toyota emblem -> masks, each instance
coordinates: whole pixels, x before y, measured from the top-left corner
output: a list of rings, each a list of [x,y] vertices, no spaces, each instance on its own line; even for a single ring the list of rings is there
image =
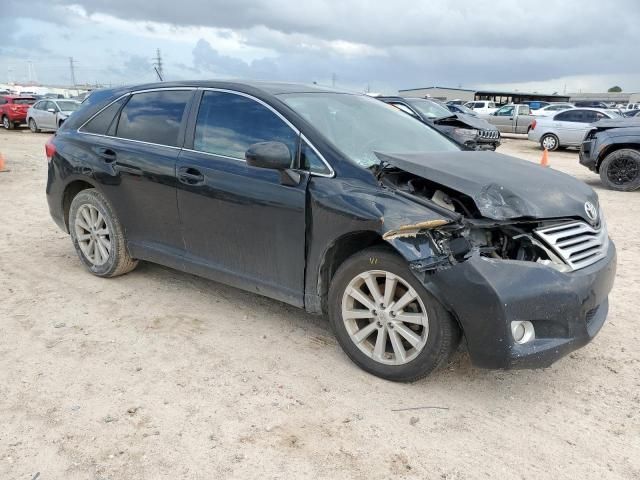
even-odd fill
[[[587,216],[593,224],[596,222],[598,217],[598,213],[597,209],[594,204],[588,201],[584,203],[584,208]]]

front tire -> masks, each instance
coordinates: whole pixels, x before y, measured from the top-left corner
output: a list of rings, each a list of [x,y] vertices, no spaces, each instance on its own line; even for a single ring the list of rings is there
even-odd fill
[[[3,126],[5,129],[10,130],[14,129],[15,127],[14,123],[6,116],[4,116],[2,120]]]
[[[406,261],[388,249],[377,247],[365,250],[349,258],[340,266],[331,283],[329,294],[329,318],[338,341],[345,352],[353,362],[369,373],[388,380],[410,382],[423,378],[446,362],[459,343],[460,331],[451,316],[425,288],[411,272]]]
[[[96,276],[105,277],[115,277],[129,272],[137,266],[138,261],[131,258],[126,248],[126,242],[121,224],[108,201],[101,193],[94,189],[86,189],[77,194],[71,202],[69,217],[69,229],[73,244],[79,257],[88,270]]]
[[[640,151],[632,149],[621,149],[608,154],[602,162],[599,168],[599,172],[603,185],[608,189],[620,191],[632,191],[640,188]]]
[[[550,151],[554,151],[558,149],[560,145],[559,140],[557,136],[553,134],[546,134],[541,137],[540,142],[541,148]]]

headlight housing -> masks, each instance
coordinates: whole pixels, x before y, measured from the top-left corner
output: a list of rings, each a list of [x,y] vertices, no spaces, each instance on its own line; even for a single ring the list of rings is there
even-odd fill
[[[461,136],[470,137],[475,137],[479,134],[477,129],[472,129],[456,128],[455,130],[454,128],[454,133]]]

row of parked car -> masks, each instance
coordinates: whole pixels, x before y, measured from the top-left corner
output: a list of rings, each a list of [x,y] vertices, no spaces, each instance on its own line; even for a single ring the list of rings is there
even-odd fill
[[[34,96],[5,94],[0,96],[0,119],[4,128],[9,130],[26,123],[33,132],[38,132],[42,130],[57,130],[70,114],[79,108],[80,102],[75,100],[60,98],[46,98],[38,99]]]

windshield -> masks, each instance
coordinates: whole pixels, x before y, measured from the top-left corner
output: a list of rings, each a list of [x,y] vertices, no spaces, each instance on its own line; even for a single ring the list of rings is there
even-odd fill
[[[13,101],[14,104],[25,105],[31,105],[35,103],[36,101],[36,99],[32,98],[14,98]]]
[[[406,101],[423,115],[429,118],[440,118],[445,117],[453,115],[448,109],[440,105],[435,102],[429,100],[416,98],[407,98]]]
[[[459,151],[460,147],[430,127],[390,105],[365,95],[326,93],[296,93],[280,95],[281,99],[296,112],[307,120],[339,150],[351,160],[366,168],[381,163],[374,152],[387,153],[411,153],[445,151]]]
[[[61,111],[75,111],[79,108],[80,104],[78,102],[72,101],[58,101],[56,102]]]
[[[473,110],[463,105],[457,105],[455,108],[462,113],[474,116],[478,115]]]

